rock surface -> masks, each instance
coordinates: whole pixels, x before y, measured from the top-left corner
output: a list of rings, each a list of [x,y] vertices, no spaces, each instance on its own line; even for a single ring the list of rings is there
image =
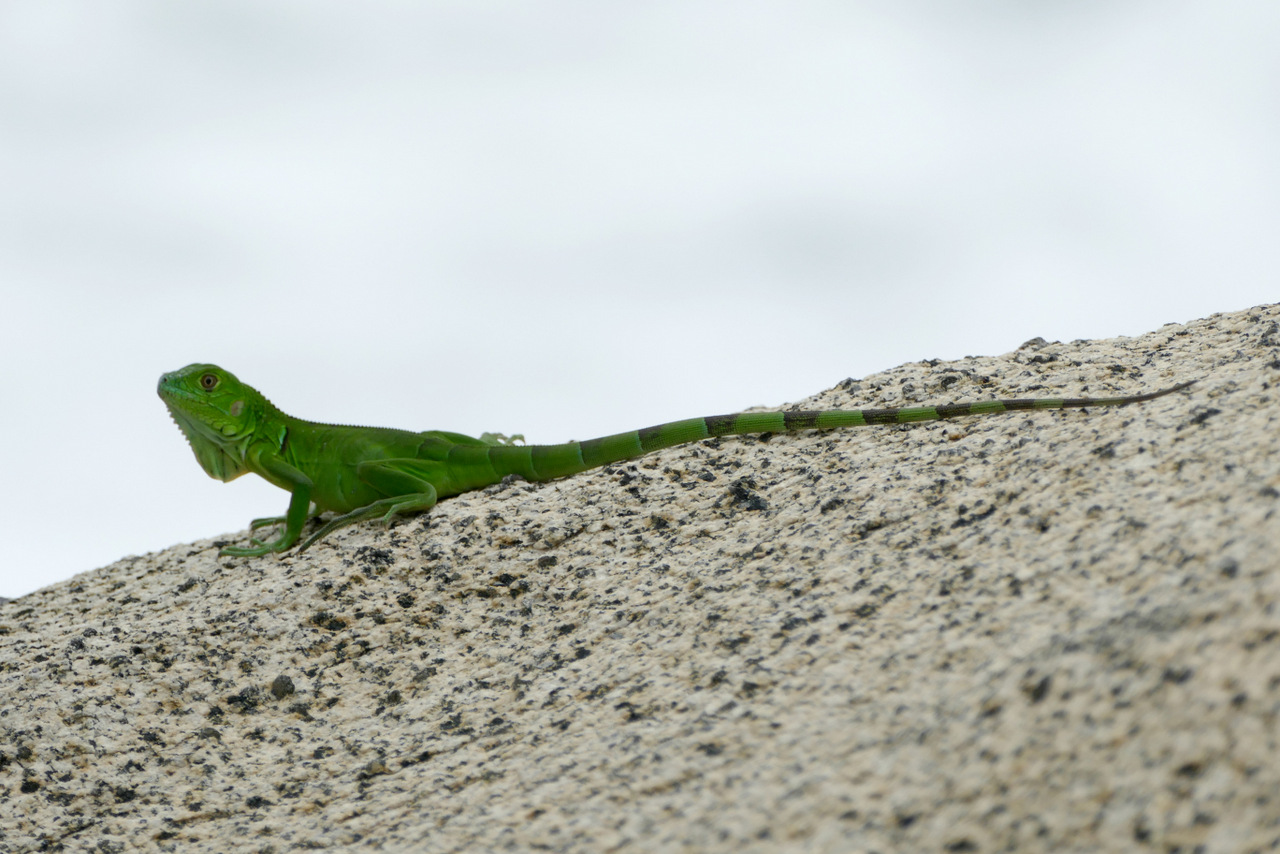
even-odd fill
[[[217,558],[217,547],[245,533],[128,558],[0,606],[0,851],[285,851],[303,849],[418,851],[1252,851],[1280,847],[1280,307],[1267,306],[1109,341],[1031,342],[1007,356],[909,364],[804,400],[802,408],[880,406],[990,398],[1132,394],[1196,378],[1190,390],[1126,409],[1019,413],[941,423],[701,442],[546,485],[514,483],[449,500],[390,531],[370,525],[344,530],[300,557]]]

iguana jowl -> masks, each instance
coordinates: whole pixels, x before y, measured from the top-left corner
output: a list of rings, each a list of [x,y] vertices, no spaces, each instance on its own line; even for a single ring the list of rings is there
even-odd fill
[[[250,530],[283,523],[281,535],[268,543],[252,537],[250,547],[224,547],[221,555],[251,556],[287,550],[298,541],[310,508],[339,513],[301,543],[300,552],[338,528],[377,517],[388,523],[397,515],[429,510],[440,498],[482,488],[515,473],[531,481],[547,481],[707,437],[903,423],[1023,410],[1122,405],[1150,400],[1188,387],[1190,382],[1142,395],[1102,398],[996,400],[925,407],[849,410],[757,412],[688,419],[580,442],[527,446],[508,444],[487,434],[480,439],[443,431],[414,432],[394,429],[316,423],[286,415],[255,390],[216,365],[194,364],[162,376],[157,390],[208,475],[226,482],[250,471],[293,494],[285,516],[252,520]]]

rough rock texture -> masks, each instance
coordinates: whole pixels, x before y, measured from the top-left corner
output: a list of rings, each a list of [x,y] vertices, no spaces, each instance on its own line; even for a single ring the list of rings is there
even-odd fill
[[[287,851],[301,849],[416,851],[1248,851],[1280,848],[1280,388],[1280,308],[1271,305],[1120,340],[1028,344],[1008,356],[906,365],[803,401],[804,408],[1138,392],[1198,378],[1191,390],[1128,409],[1022,413],[943,423],[703,442],[547,485],[515,483],[450,500],[397,528],[350,528],[299,558],[218,559],[219,538],[133,557],[0,606],[0,851]]]

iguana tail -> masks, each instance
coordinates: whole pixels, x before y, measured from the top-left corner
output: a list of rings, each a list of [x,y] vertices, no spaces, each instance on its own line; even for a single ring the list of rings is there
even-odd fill
[[[747,434],[907,423],[1024,410],[1077,408],[1091,406],[1118,406],[1151,400],[1189,387],[1193,382],[1186,382],[1156,392],[1126,397],[1059,399],[1009,399],[919,407],[848,410],[752,412],[687,419],[589,440],[562,444],[525,446],[499,445],[488,449],[489,461],[497,475],[518,474],[531,481],[544,481],[563,477],[605,465],[635,458],[650,452],[706,438]]]

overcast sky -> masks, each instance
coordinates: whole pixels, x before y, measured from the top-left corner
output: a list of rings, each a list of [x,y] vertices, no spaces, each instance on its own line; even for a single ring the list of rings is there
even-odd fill
[[[288,495],[250,476],[227,486],[205,477],[154,392],[158,375],[195,361],[219,362],[299,417],[420,429],[522,432],[532,441],[563,441],[760,404],[782,404],[904,361],[1004,353],[1035,336],[1065,340],[1139,334],[1163,325],[1276,300],[1280,229],[1280,5],[1271,0],[1052,2],[827,2],[525,3],[231,0],[84,2],[0,0],[0,437],[6,450],[0,504],[0,596],[12,597],[128,555],[244,528],[252,517],[283,513]]]

